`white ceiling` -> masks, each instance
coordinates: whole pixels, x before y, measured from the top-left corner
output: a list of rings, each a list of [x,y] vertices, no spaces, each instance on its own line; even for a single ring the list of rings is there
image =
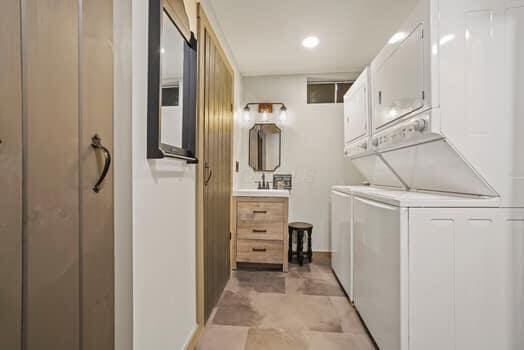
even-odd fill
[[[296,74],[303,73],[358,72],[375,56],[414,6],[418,0],[208,0],[240,71],[244,75]],[[314,35],[320,39],[320,44],[314,49],[305,49],[301,44],[304,37]]]

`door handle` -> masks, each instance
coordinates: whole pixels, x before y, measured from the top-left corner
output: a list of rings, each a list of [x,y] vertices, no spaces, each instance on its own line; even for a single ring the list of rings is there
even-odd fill
[[[109,171],[110,166],[111,162],[111,155],[109,151],[106,147],[101,144],[101,139],[97,133],[92,138],[91,146],[96,150],[100,149],[103,153],[104,157],[104,166],[101,174],[98,180],[92,189],[95,193],[99,193],[102,185]]]
[[[204,185],[207,186],[212,177],[213,173],[209,166],[209,164],[206,160],[205,165],[205,169],[208,173],[207,178],[204,174],[205,178],[204,181]]]

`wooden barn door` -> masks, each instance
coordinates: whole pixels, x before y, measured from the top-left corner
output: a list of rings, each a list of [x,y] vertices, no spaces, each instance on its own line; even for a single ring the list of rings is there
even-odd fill
[[[0,349],[21,350],[22,294],[22,100],[21,81],[20,0],[6,0],[1,3],[0,8]]]
[[[203,202],[203,270],[204,318],[207,319],[218,300],[230,276],[230,213],[232,182],[232,139],[233,117],[232,107],[233,103],[233,73],[201,8],[199,12],[200,84],[200,114],[202,130],[200,144],[202,149],[200,163],[202,180]]]
[[[111,0],[78,1],[74,0],[7,0],[2,2],[0,16],[0,171],[0,349],[19,350],[110,350],[114,348],[114,297],[113,188],[111,167],[98,193],[92,190],[107,162],[101,148],[92,147],[92,137],[97,133],[99,142],[111,153],[113,136],[113,5]]]

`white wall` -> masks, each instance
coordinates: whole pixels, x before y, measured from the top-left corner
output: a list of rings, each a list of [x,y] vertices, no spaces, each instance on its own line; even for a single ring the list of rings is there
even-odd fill
[[[290,199],[289,221],[309,221],[314,225],[313,236],[313,250],[318,251],[330,251],[329,239],[330,205],[330,189],[332,185],[359,184],[362,180],[361,176],[351,163],[343,157],[343,104],[306,104],[307,77],[300,75],[292,76],[264,76],[243,78],[243,98],[244,104],[248,102],[283,102],[287,107],[287,122],[277,123],[282,130],[282,159],[281,166],[275,173],[293,174],[293,188]],[[252,123],[247,123],[241,118],[236,136],[238,148],[236,158],[240,163],[240,172],[236,174],[235,186],[239,188],[254,188],[261,175],[252,171],[248,164],[248,130],[254,124],[256,113],[252,113]],[[278,115],[278,110],[268,119],[275,121]]]
[[[196,328],[196,241],[196,184],[195,165],[188,165],[183,161],[171,159],[153,160],[146,160],[147,84],[147,37],[148,1],[132,0],[132,74],[133,200],[133,334],[134,350],[167,349],[181,349],[186,345]],[[226,43],[222,38],[222,31],[217,27],[212,8],[207,8],[204,0],[202,4],[231,63],[235,72],[235,101],[239,111],[240,79],[234,60]],[[196,34],[196,0],[184,0],[192,31]]]
[[[133,309],[132,276],[132,147],[131,74],[131,0],[114,0],[114,20],[113,24],[114,32],[114,146],[113,150],[114,158],[114,206],[115,218],[114,223],[115,243],[115,350],[133,350]]]
[[[170,159],[154,160],[146,160],[147,82],[147,35],[148,1],[133,0],[132,43],[133,101],[132,105],[133,149],[133,290],[134,312],[134,350],[165,349],[182,349],[196,328],[195,239],[195,165],[188,165],[183,161]]]

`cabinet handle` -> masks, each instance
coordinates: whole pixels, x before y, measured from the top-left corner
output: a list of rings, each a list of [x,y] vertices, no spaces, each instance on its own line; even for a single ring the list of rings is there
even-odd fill
[[[205,165],[205,169],[208,173],[207,177],[205,177],[204,181],[204,185],[207,186],[212,177],[213,173],[211,169],[210,168],[209,164],[206,160]],[[206,176],[205,174],[204,176]]]
[[[255,233],[265,233],[268,231],[264,229],[253,229],[252,232]]]
[[[102,185],[108,173],[110,167],[111,161],[111,155],[109,151],[106,147],[101,144],[101,139],[97,133],[92,137],[92,141],[91,145],[95,150],[98,149],[102,150],[104,157],[104,166],[101,175],[96,183],[92,188],[95,193],[99,193]]]
[[[266,248],[252,248],[252,251],[257,252],[266,252]]]
[[[267,211],[265,210],[253,210],[253,214],[267,214]]]
[[[382,91],[380,91],[379,90],[378,95],[379,104],[382,104]]]

